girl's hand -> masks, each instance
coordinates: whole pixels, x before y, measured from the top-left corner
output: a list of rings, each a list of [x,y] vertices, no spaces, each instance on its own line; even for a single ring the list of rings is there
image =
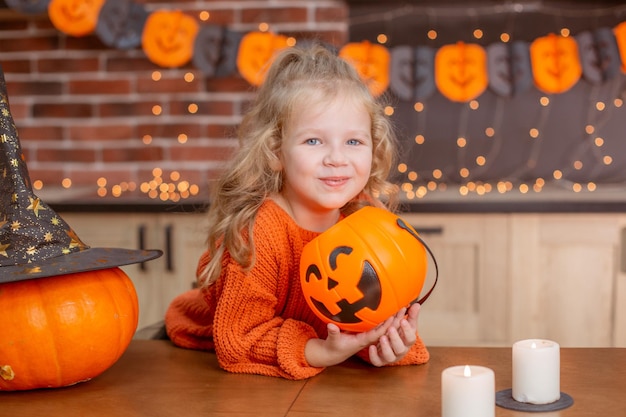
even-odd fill
[[[327,325],[328,335],[326,339],[310,339],[307,343],[305,349],[305,356],[307,361],[311,366],[320,367],[325,367],[334,365],[342,362],[368,346],[375,344],[389,332],[391,328],[401,326],[401,321],[396,314],[370,331],[360,333],[342,332],[337,325],[330,323]],[[402,318],[404,315],[404,308],[402,311]]]
[[[416,341],[416,336],[420,306],[417,302],[408,308],[408,314],[405,308],[401,309],[392,319],[392,325],[388,327],[386,332],[379,339],[377,344],[373,344],[369,346],[369,359],[372,364],[379,367],[396,362],[403,358],[409,351],[411,347]]]

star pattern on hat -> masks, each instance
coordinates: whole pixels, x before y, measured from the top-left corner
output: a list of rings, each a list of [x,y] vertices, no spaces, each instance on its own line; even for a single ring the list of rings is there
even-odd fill
[[[33,192],[24,155],[21,149],[16,127],[10,113],[4,80],[0,78],[0,114],[4,117],[0,118],[0,174],[3,180],[0,184],[0,266],[19,265],[27,265],[41,260],[85,250],[89,247],[83,243],[69,226]],[[29,269],[37,273],[37,267]]]

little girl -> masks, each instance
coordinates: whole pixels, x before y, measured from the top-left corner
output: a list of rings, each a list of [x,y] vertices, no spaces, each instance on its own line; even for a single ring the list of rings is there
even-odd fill
[[[341,219],[365,205],[393,208],[393,198],[396,187],[387,181],[395,150],[393,132],[380,104],[372,96],[353,67],[323,46],[315,45],[307,48],[288,48],[275,58],[251,108],[239,127],[240,148],[219,180],[209,212],[208,250],[201,258],[197,269],[199,288],[180,295],[171,303],[165,318],[167,334],[177,346],[194,349],[214,349],[221,367],[230,372],[258,374],[295,379],[309,378],[355,354],[375,366],[426,363],[430,355],[417,333],[419,304],[403,309],[372,330],[361,333],[342,332],[336,325],[323,323],[308,307],[300,287],[299,262],[304,245]]]

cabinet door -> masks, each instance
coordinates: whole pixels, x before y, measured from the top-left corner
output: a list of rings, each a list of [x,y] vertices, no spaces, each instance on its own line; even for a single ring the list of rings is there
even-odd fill
[[[494,345],[506,343],[507,337],[507,278],[506,280],[508,237],[507,218],[503,215],[452,214],[448,215],[411,213],[401,215],[415,227],[435,255],[439,268],[439,282],[430,298],[425,302],[420,314],[419,330],[420,334],[427,345]],[[429,288],[434,270],[432,262],[429,266],[429,279],[425,285],[425,289]]]
[[[206,239],[208,235],[207,218],[205,214],[172,213],[159,216],[157,230],[162,234],[164,254],[161,261],[163,268],[163,274],[161,282],[161,290],[160,301],[161,305],[168,306],[174,297],[192,288],[196,281],[196,269],[200,256],[204,251]]]
[[[511,312],[511,330],[513,339],[538,338],[552,339],[564,346],[612,346],[613,334],[615,300],[614,296],[616,276],[619,266],[618,250],[620,230],[616,215],[604,214],[517,214],[512,217],[511,266],[510,273],[512,297]]]
[[[613,334],[613,345],[617,347],[626,347],[626,217],[620,216],[619,225],[620,240],[618,252],[619,262],[619,267],[617,273],[615,285],[615,320]]]

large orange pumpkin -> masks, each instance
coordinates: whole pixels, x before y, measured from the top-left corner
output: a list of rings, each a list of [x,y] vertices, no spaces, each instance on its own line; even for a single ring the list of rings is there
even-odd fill
[[[372,207],[365,207],[342,220],[315,238],[304,247],[301,257],[300,271],[301,285],[305,299],[315,314],[325,322],[333,322],[344,330],[360,332],[369,330],[396,313],[402,308],[416,301],[424,302],[425,298],[418,300],[427,274],[427,249],[415,230],[401,218],[385,210]]]
[[[454,44],[443,45],[436,53],[435,58],[435,82],[438,89],[444,96],[453,101],[460,102],[467,102],[477,97],[484,92],[488,85],[487,54],[484,48],[477,44],[467,44],[463,42],[458,42]]]
[[[578,82],[582,74],[582,67],[580,62],[577,41],[572,37],[568,37],[552,34],[537,38],[530,44],[530,55],[534,81],[538,89],[546,93],[562,93],[568,90]]]
[[[24,390],[63,387],[94,378],[106,370],[118,360],[127,348],[135,332],[138,321],[138,300],[133,284],[124,272],[118,267],[107,269],[0,284],[0,390]]]
[[[390,80],[390,65],[391,57],[389,51],[384,46],[377,44],[373,44],[367,41],[355,42],[344,45],[339,52],[339,56],[348,61],[355,67],[359,74],[361,79],[366,83],[372,95],[379,96],[388,88]]]

